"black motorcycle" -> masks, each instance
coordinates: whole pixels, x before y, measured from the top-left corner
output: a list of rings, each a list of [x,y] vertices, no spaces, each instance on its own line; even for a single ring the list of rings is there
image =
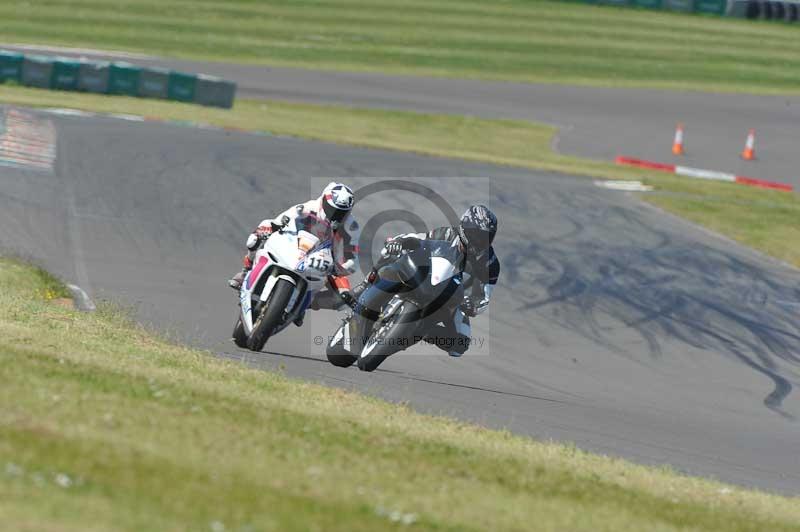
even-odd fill
[[[439,323],[451,318],[455,308],[463,301],[464,291],[462,280],[465,257],[456,244],[448,241],[422,240],[416,249],[402,251],[399,256],[383,259],[379,262],[375,279],[361,295],[350,313],[333,336],[326,349],[327,359],[336,366],[347,367],[356,362],[361,371],[373,371],[388,357],[426,339]]]

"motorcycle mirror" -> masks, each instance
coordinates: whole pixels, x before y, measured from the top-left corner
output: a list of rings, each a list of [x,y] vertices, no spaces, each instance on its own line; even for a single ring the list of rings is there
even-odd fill
[[[290,219],[287,215],[283,215],[281,219],[281,223],[278,229],[278,233],[282,234],[286,226],[290,223]]]

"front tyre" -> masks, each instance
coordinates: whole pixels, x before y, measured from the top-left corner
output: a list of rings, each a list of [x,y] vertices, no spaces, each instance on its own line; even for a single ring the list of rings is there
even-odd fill
[[[285,311],[295,288],[294,284],[284,279],[278,279],[274,286],[270,295],[264,305],[254,326],[247,343],[247,347],[254,351],[261,351],[274,330],[280,325]]]
[[[403,306],[387,319],[376,324],[361,351],[358,361],[358,368],[363,371],[372,372],[388,357],[413,345],[413,334],[417,327],[417,322],[408,318],[417,308],[413,303],[405,302]]]

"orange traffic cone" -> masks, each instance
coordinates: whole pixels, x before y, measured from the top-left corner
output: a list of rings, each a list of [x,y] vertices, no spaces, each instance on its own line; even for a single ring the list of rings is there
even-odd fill
[[[754,148],[755,140],[755,129],[750,129],[747,136],[746,143],[745,147],[741,154],[742,159],[750,161],[755,160],[755,152]]]
[[[673,155],[683,155],[684,153],[683,141],[684,137],[684,131],[682,123],[678,123],[676,127],[675,135],[672,150]]]

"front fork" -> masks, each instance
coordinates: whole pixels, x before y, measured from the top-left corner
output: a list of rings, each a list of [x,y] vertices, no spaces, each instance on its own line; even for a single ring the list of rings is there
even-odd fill
[[[297,302],[298,298],[304,287],[303,285],[299,285],[297,280],[292,277],[274,270],[269,273],[255,308],[258,312],[253,312],[253,293],[246,294],[250,297],[240,297],[240,306],[243,314],[249,314],[249,323],[247,328],[251,331],[260,314],[267,303],[276,283],[280,279],[284,279],[290,282],[294,285],[294,290],[289,302],[285,310],[286,314],[293,319],[305,312],[313,298],[314,292],[310,290],[306,291],[303,299],[298,306]]]

